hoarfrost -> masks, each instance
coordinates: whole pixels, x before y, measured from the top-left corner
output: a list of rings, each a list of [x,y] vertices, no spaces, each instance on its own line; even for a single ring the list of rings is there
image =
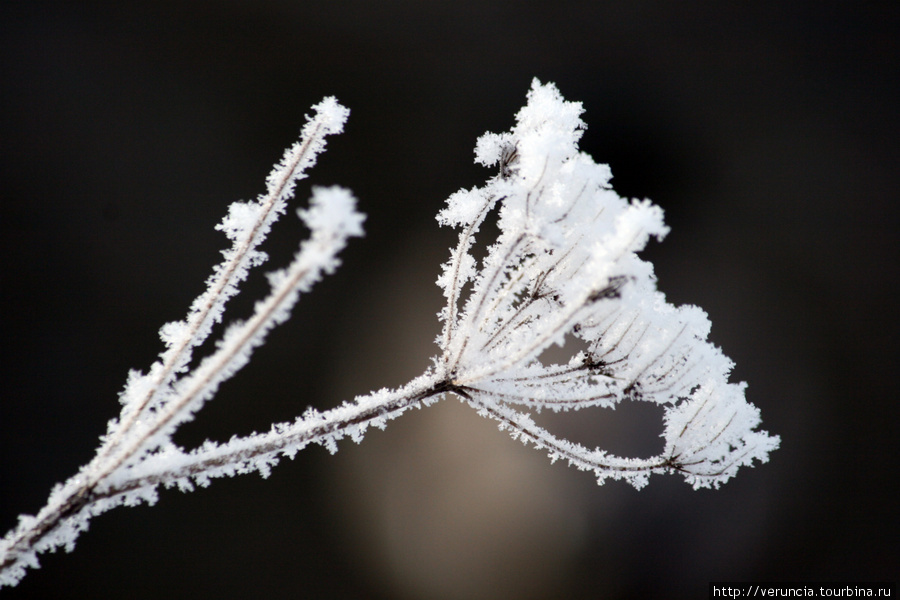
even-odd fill
[[[339,187],[314,188],[309,207],[297,213],[312,232],[289,265],[268,275],[272,293],[258,302],[250,319],[230,325],[212,353],[187,373],[193,352],[209,335],[249,269],[267,260],[258,247],[285,208],[297,182],[324,148],[326,135],[341,132],[349,112],[330,97],[315,106],[298,142],[288,149],[267,179],[267,192],[254,201],[233,203],[219,227],[232,242],[184,321],[165,324],[159,332],[166,348],[147,373],[131,371],[121,396],[122,413],[110,422],[95,459],[51,493],[47,504],[35,517],[25,516],[0,542],[0,586],[17,584],[28,567],[38,567],[37,553],[61,547],[71,550],[90,518],[117,506],[156,502],[159,485],[187,491],[208,486],[213,478],[255,472],[266,478],[284,455],[289,458],[310,444],[319,444],[333,454],[344,437],[359,443],[370,426],[381,428],[407,410],[430,405],[451,392],[514,437],[595,476],[598,482],[620,478],[641,489],[655,473],[680,472],[693,488],[718,487],[744,466],[766,461],[780,439],[758,430],[760,411],[745,400],[745,384],[728,383],[732,362],[706,340],[711,326],[704,311],[694,306],[673,307],[657,289],[652,266],[637,256],[651,238],[662,239],[668,231],[660,208],[645,200],[625,200],[610,189],[611,170],[577,150],[584,128],[581,104],[565,101],[554,85],[535,81],[511,131],[485,134],[476,142],[475,161],[500,169],[483,187],[453,193],[437,217],[441,225],[461,228],[458,243],[437,279],[447,302],[438,316],[443,325],[432,367],[403,387],[372,392],[325,412],[309,408],[293,422],[274,424],[270,430],[186,450],[173,445],[171,437],[181,423],[189,421],[225,380],[245,365],[271,329],[288,318],[300,295],[339,266],[338,255],[351,237],[361,236],[363,219],[351,193]],[[528,411],[613,408],[623,400],[652,402],[663,407],[664,452],[651,458],[624,458],[562,439],[537,425]],[[471,253],[488,213],[497,210],[499,233],[480,262]],[[577,337],[581,347],[561,364],[546,364],[540,359],[549,346],[564,346],[567,337]]]
[[[668,231],[660,208],[645,200],[626,201],[609,188],[610,170],[576,149],[584,127],[581,104],[564,101],[555,86],[535,81],[511,132],[484,134],[476,146],[476,160],[488,166],[500,163],[500,173],[482,188],[455,193],[438,217],[440,224],[463,227],[459,243],[438,281],[449,303],[443,311],[442,355],[435,363],[442,377],[452,381],[454,390],[484,415],[495,419],[515,437],[548,451],[551,459],[565,458],[575,467],[593,471],[601,483],[606,478],[625,479],[638,488],[646,484],[650,473],[681,472],[693,487],[718,487],[741,467],[766,459],[779,443],[778,437],[754,431],[759,423],[758,410],[744,400],[744,385],[727,383],[732,362],[706,340],[711,325],[700,308],[670,306],[657,288],[652,266],[636,256],[651,237],[662,239]],[[531,409],[575,410],[592,406],[613,407],[623,399],[655,402],[665,407],[665,452],[651,459],[623,459],[554,437],[513,406]],[[469,254],[483,219],[499,204],[499,234],[479,266]],[[540,355],[552,344],[562,345],[570,332],[587,346],[562,365],[540,363]],[[462,286],[471,279],[473,286],[466,297]]]

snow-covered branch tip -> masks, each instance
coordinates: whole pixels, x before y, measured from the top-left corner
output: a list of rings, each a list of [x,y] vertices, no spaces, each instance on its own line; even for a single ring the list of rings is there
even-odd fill
[[[513,129],[507,133],[482,135],[476,146],[476,160],[486,166],[499,165],[499,173],[484,186],[455,193],[437,219],[443,224],[462,228],[458,243],[438,280],[447,302],[442,314],[441,356],[435,360],[435,369],[465,393],[462,397],[482,414],[499,421],[501,427],[581,469],[593,471],[599,481],[612,477],[643,487],[651,473],[681,472],[694,487],[717,487],[754,460],[765,461],[780,439],[754,430],[760,422],[759,411],[745,401],[743,384],[727,383],[733,363],[706,340],[711,325],[702,310],[694,306],[673,307],[657,289],[652,266],[637,256],[651,237],[662,239],[668,231],[660,208],[647,201],[626,201],[612,191],[610,169],[577,150],[584,127],[581,103],[566,102],[554,86],[535,81]],[[592,406],[613,407],[622,400],[650,401],[664,407],[664,451],[651,459],[623,459],[556,437],[537,426],[524,410],[575,410]],[[469,253],[485,217],[496,208],[500,233],[479,265]],[[582,347],[564,364],[544,364],[540,356],[552,345],[564,346],[568,336],[578,339]]]
[[[356,211],[354,197],[343,188],[314,188],[309,208],[297,213],[312,232],[288,267],[268,275],[272,290],[268,297],[257,304],[252,318],[229,326],[215,352],[188,373],[193,351],[210,336],[214,324],[221,321],[227,301],[236,294],[249,269],[263,263],[267,257],[258,247],[294,195],[294,188],[325,147],[325,136],[341,132],[350,112],[331,98],[325,98],[308,118],[299,141],[289,148],[267,178],[267,192],[254,201],[232,203],[224,220],[217,226],[233,242],[207,281],[207,289],[193,303],[185,320],[165,324],[159,332],[166,348],[147,373],[132,371],[120,396],[121,416],[111,421],[95,457],[74,476],[54,489],[47,504],[36,516],[21,516],[19,525],[0,540],[0,586],[15,584],[24,576],[26,566],[37,567],[36,554],[62,546],[71,551],[78,534],[87,528],[89,518],[118,505],[155,501],[157,484],[171,484],[165,470],[180,461],[184,451],[174,446],[170,438],[179,425],[189,420],[215,392],[219,385],[247,363],[254,348],[263,343],[268,330],[287,319],[300,294],[338,266],[337,256],[350,237],[361,236],[364,217]],[[143,485],[134,485],[133,472],[146,472],[140,467],[152,456],[156,465],[163,455],[172,462]]]
[[[256,471],[265,477],[282,456],[291,457],[312,442],[334,451],[344,437],[359,442],[369,426],[381,427],[410,408],[430,404],[451,392],[517,438],[604,480],[624,479],[640,489],[652,474],[681,473],[694,488],[717,488],[744,466],[766,461],[780,439],[758,430],[759,410],[745,400],[745,385],[728,382],[732,362],[707,340],[710,324],[703,310],[692,306],[672,307],[657,289],[652,266],[637,256],[650,238],[662,239],[668,233],[659,208],[648,201],[622,200],[610,187],[611,171],[577,149],[584,127],[581,104],[565,101],[554,86],[535,81],[511,131],[481,136],[476,146],[476,161],[499,170],[484,186],[454,193],[438,216],[439,223],[460,228],[459,240],[437,281],[444,293],[443,326],[432,368],[400,389],[376,391],[324,413],[310,408],[292,423],[274,424],[268,433],[233,438],[225,444],[207,442],[192,451],[177,447],[170,438],[250,356],[271,328],[287,319],[298,297],[338,265],[337,255],[350,237],[361,236],[363,216],[356,212],[354,198],[343,188],[315,188],[309,209],[298,211],[312,233],[289,266],[268,276],[273,289],[247,321],[229,326],[216,351],[188,373],[193,350],[206,339],[249,269],[266,260],[258,246],[293,194],[294,186],[323,149],[325,135],[341,132],[349,111],[329,97],[317,106],[297,142],[268,177],[267,192],[254,202],[234,203],[220,226],[233,243],[185,319],[161,328],[166,349],[146,374],[132,372],[121,398],[121,416],[111,422],[94,459],[54,492],[37,516],[24,516],[0,543],[0,585],[15,585],[37,561],[36,554],[62,546],[70,551],[91,517],[121,504],[154,503],[159,485],[186,490],[208,485],[212,478]],[[662,407],[663,452],[650,458],[622,458],[557,437],[537,425],[529,412],[614,406],[623,400],[652,402]],[[487,245],[486,257],[478,262],[471,253],[488,213],[498,210],[499,235]],[[545,364],[544,351],[576,339],[579,346],[563,364]]]

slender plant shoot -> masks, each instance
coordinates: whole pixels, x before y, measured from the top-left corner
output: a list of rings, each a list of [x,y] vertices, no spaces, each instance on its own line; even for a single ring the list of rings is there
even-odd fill
[[[651,474],[680,473],[693,488],[718,488],[744,466],[766,461],[780,439],[758,430],[760,411],[745,400],[745,384],[728,382],[733,363],[707,340],[710,324],[704,312],[695,306],[672,307],[657,289],[652,265],[637,256],[651,237],[660,240],[668,233],[661,209],[649,202],[621,199],[610,186],[611,170],[577,149],[584,127],[581,104],[564,100],[554,85],[535,80],[510,132],[484,134],[476,144],[476,162],[499,169],[483,186],[454,193],[438,216],[439,224],[459,228],[459,240],[437,279],[445,298],[437,352],[428,371],[396,390],[382,389],[327,411],[308,410],[292,422],[274,424],[269,431],[185,450],[171,442],[174,432],[197,413],[223,383],[244,366],[272,328],[286,320],[300,295],[340,264],[337,256],[351,237],[361,237],[363,219],[350,192],[339,187],[314,188],[309,207],[297,212],[312,232],[288,266],[269,275],[271,294],[258,302],[250,319],[229,325],[213,353],[191,370],[193,351],[207,339],[249,270],[267,260],[258,247],[285,209],[297,183],[324,149],[326,136],[342,132],[349,111],[330,97],[317,104],[300,137],[268,176],[266,192],[253,202],[235,202],[218,228],[233,242],[183,321],[165,324],[159,332],[166,348],[147,372],[132,371],[120,396],[121,414],[110,422],[94,459],[52,491],[46,506],[34,516],[25,516],[0,542],[0,585],[16,585],[41,552],[62,547],[69,551],[94,516],[121,505],[154,504],[160,485],[189,491],[216,478],[257,471],[265,478],[283,456],[291,457],[312,442],[335,452],[344,437],[359,442],[369,426],[381,427],[410,408],[432,404],[450,392],[517,438],[594,475],[600,484],[612,477],[643,488]],[[537,425],[530,413],[614,406],[623,400],[649,402],[662,406],[663,452],[650,458],[625,458],[561,438]],[[499,235],[485,243],[486,257],[479,261],[472,254],[486,218],[496,210]],[[548,364],[541,358],[552,345],[564,346],[568,337],[580,339],[580,348],[561,364]]]

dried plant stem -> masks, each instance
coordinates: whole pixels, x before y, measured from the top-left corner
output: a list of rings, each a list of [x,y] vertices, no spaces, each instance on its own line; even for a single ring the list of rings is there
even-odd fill
[[[235,295],[249,268],[260,264],[266,256],[256,250],[268,233],[273,222],[283,213],[297,182],[324,147],[324,136],[341,131],[348,112],[330,97],[315,107],[317,114],[304,126],[300,141],[288,149],[267,180],[267,192],[254,203],[235,203],[221,227],[234,242],[208,281],[206,291],[195,300],[185,321],[166,325],[160,333],[168,346],[147,375],[133,374],[122,396],[123,408],[119,419],[112,422],[95,457],[67,482],[53,490],[46,506],[34,517],[21,517],[19,526],[0,541],[0,582],[15,582],[24,575],[24,566],[37,566],[36,553],[63,545],[70,550],[78,533],[86,528],[90,517],[130,500],[129,496],[144,488],[142,500],[153,501],[157,483],[171,483],[161,466],[158,473],[143,476],[148,483],[139,483],[126,475],[149,456],[158,457],[170,449],[169,435],[212,396],[219,385],[245,364],[254,348],[262,343],[267,330],[286,319],[300,292],[309,289],[324,273],[337,265],[336,255],[345,246],[347,237],[361,235],[362,216],[354,211],[352,197],[344,189],[317,190],[312,200],[313,208],[300,215],[312,229],[312,238],[302,246],[290,267],[273,278],[273,293],[258,305],[251,319],[230,329],[214,354],[202,362],[196,370],[177,379],[191,361],[193,349],[206,341],[216,321],[220,321],[228,299]],[[329,202],[336,204],[338,208],[321,206]]]
[[[357,398],[354,403],[298,419],[295,423],[275,425],[270,432],[237,438],[212,450],[200,449],[189,453],[177,452],[178,456],[170,454],[148,457],[134,473],[126,472],[114,481],[101,480],[75,488],[70,493],[45,507],[28,529],[22,531],[14,538],[0,567],[0,572],[17,562],[20,552],[39,548],[43,539],[87,515],[93,516],[103,511],[94,509],[100,501],[113,499],[142,489],[153,488],[161,484],[169,486],[201,476],[208,477],[234,470],[240,471],[252,461],[277,461],[281,455],[292,456],[306,445],[339,439],[351,430],[360,430],[372,425],[380,426],[426,400],[452,390],[452,386],[427,377],[421,377],[391,393],[379,392]]]
[[[166,324],[160,332],[167,348],[146,375],[133,371],[121,396],[122,414],[113,422],[95,458],[64,484],[57,487],[36,517],[21,517],[19,526],[0,540],[0,585],[14,585],[36,561],[37,553],[63,546],[70,550],[92,517],[116,506],[155,502],[159,485],[188,491],[215,478],[257,471],[265,478],[276,464],[314,442],[333,452],[344,437],[359,442],[369,426],[379,427],[413,407],[429,404],[451,392],[519,439],[596,476],[598,481],[621,478],[641,489],[653,473],[679,472],[695,488],[720,486],[744,466],[766,461],[780,439],[757,429],[760,411],[745,400],[744,385],[728,382],[733,363],[707,340],[710,323],[699,307],[672,307],[657,290],[652,267],[637,256],[651,237],[660,239],[668,233],[661,210],[647,201],[627,201],[609,187],[610,170],[577,150],[583,126],[581,104],[564,101],[555,86],[536,81],[510,133],[483,135],[475,149],[478,162],[500,165],[500,172],[483,187],[454,193],[437,220],[463,229],[438,282],[448,303],[440,315],[444,323],[433,367],[398,390],[379,390],[327,411],[308,410],[293,422],[276,424],[266,433],[237,437],[221,444],[209,441],[189,452],[175,446],[170,437],[244,364],[272,328],[287,319],[300,294],[338,266],[338,255],[350,237],[361,236],[364,216],[355,211],[355,199],[343,188],[314,188],[309,208],[297,212],[312,232],[288,267],[269,275],[272,292],[256,305],[252,318],[228,327],[212,355],[188,369],[193,349],[206,339],[249,269],[266,260],[256,248],[285,207],[296,182],[324,147],[324,135],[341,132],[348,111],[327,97],[304,128],[301,141],[289,149],[267,180],[267,192],[255,202],[233,203],[220,227],[234,243],[183,321]],[[664,408],[664,450],[652,458],[623,458],[552,435],[521,410],[576,410],[599,406],[611,408],[623,400],[652,402]],[[498,237],[480,262],[469,252],[488,213],[498,207]],[[545,364],[542,354],[553,344],[563,345],[571,335],[584,344],[562,364]]]

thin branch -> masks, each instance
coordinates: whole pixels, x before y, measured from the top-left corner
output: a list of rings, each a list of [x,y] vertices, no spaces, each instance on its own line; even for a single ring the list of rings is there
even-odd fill
[[[579,444],[557,438],[545,430],[539,427],[525,414],[487,400],[475,390],[461,385],[460,391],[466,392],[463,396],[467,402],[482,414],[500,422],[503,428],[510,430],[514,437],[524,439],[540,449],[546,449],[553,459],[563,458],[581,470],[591,470],[601,479],[608,477],[618,478],[626,475],[660,473],[676,467],[671,459],[661,456],[645,459],[633,459],[616,457],[601,451],[591,451]]]
[[[138,465],[118,472],[114,477],[91,487],[84,486],[54,505],[49,505],[26,527],[21,527],[9,541],[0,564],[0,573],[22,570],[34,562],[34,553],[57,544],[44,542],[64,528],[78,530],[86,528],[87,519],[125,502],[127,495],[142,492],[145,498],[159,485],[185,485],[190,477],[199,482],[212,477],[263,469],[277,461],[280,455],[293,456],[296,451],[311,443],[332,444],[352,430],[375,425],[383,428],[385,422],[428,399],[448,391],[448,385],[425,375],[394,392],[382,391],[358,398],[352,403],[322,413],[314,412],[293,422],[275,425],[270,432],[237,438],[214,448],[200,448],[188,454],[173,448],[148,457]]]

